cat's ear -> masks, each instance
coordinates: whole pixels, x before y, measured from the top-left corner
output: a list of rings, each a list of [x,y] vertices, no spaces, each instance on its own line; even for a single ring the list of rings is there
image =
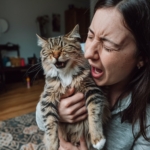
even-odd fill
[[[77,24],[72,31],[67,34],[66,33],[66,37],[71,38],[81,38],[79,32],[79,25]]]
[[[38,35],[36,33],[36,35],[38,39],[38,46],[44,47],[48,42],[47,40],[42,38]]]

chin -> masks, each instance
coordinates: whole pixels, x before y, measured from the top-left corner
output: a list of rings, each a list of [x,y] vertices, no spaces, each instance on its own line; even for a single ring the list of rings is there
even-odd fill
[[[98,86],[106,86],[107,85],[104,81],[100,81],[100,79],[93,78],[93,79]]]

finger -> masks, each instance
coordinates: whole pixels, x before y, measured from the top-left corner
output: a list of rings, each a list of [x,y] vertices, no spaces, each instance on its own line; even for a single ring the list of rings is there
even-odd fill
[[[60,142],[60,146],[66,145],[68,142],[66,142],[63,138],[62,133],[59,127],[58,130],[58,134]]]
[[[69,88],[65,94],[61,96],[61,99],[66,98],[70,96],[74,93],[75,89],[73,88]]]
[[[71,106],[67,109],[68,113],[69,114],[73,114],[77,116],[77,115],[81,115],[81,114],[86,112],[87,110],[85,106],[85,102],[86,101],[82,100],[80,101],[75,104]]]
[[[88,113],[84,114],[80,116],[77,117],[74,121],[74,122],[78,122],[86,119],[88,115],[86,114]]]
[[[61,137],[60,139],[59,137],[60,143],[60,147],[65,150],[68,149],[70,149],[72,146],[72,144],[68,142],[67,142]]]
[[[80,146],[79,146],[81,150],[87,150],[87,145],[84,137],[81,137],[80,140]]]
[[[74,119],[78,117],[79,116],[84,115],[82,114],[87,114],[87,110],[86,106],[82,106],[81,108],[77,110],[71,115],[70,114],[70,119]]]
[[[75,117],[77,118],[71,119],[70,118],[69,123],[75,123],[86,119],[88,115],[87,114],[86,112],[85,114],[83,114],[79,116]]]
[[[60,141],[62,138],[62,133],[59,127],[58,128],[58,134]]]
[[[60,143],[59,141],[61,150],[65,150],[67,149],[70,150],[68,149],[73,150],[73,146],[74,147],[71,143],[64,140],[62,136],[62,132],[61,134],[60,129],[58,129],[59,135],[59,139]]]
[[[65,99],[64,98],[64,102],[62,98],[62,100],[65,106],[65,107],[69,107],[83,100],[84,96],[83,93],[77,93],[72,96]]]
[[[61,145],[58,150],[65,150]]]
[[[61,145],[58,149],[58,150],[62,150]]]

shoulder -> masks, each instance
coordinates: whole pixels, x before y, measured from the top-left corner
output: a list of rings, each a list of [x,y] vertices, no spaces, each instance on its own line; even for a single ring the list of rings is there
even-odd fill
[[[150,114],[150,104],[147,104],[146,110],[147,108],[147,113]]]
[[[147,104],[146,111],[146,130],[148,128],[150,131],[150,104]],[[140,125],[139,120],[138,120],[135,125],[135,132],[139,132],[140,128]]]
[[[137,134],[136,138],[137,136],[136,140],[133,145],[133,150],[139,150],[144,149],[145,150],[149,150],[150,146],[150,142],[146,140],[145,139],[143,136],[144,135],[138,134]],[[150,140],[150,104],[148,104],[146,108],[146,125],[145,132],[147,133],[145,133],[148,139],[149,138]],[[136,129],[138,129],[138,130],[135,131],[139,131],[139,126],[141,126],[138,124],[140,123],[136,124]]]
[[[150,104],[148,104],[146,108],[146,117],[147,123],[145,124],[150,125]]]

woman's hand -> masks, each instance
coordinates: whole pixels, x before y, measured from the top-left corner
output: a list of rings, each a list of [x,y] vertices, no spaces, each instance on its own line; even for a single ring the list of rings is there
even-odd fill
[[[74,89],[72,88],[70,89],[69,89],[65,95],[63,95],[61,100],[60,101],[58,108],[59,116],[60,116],[60,120],[63,122],[73,123],[83,120],[87,117],[87,112],[85,104],[84,96],[83,93],[78,93],[74,94]]]
[[[58,150],[88,150],[87,147],[86,143],[84,138],[82,137],[79,142],[80,142],[80,145],[77,147],[68,142],[67,142],[63,139],[61,134],[59,130],[59,134],[60,146]]]

